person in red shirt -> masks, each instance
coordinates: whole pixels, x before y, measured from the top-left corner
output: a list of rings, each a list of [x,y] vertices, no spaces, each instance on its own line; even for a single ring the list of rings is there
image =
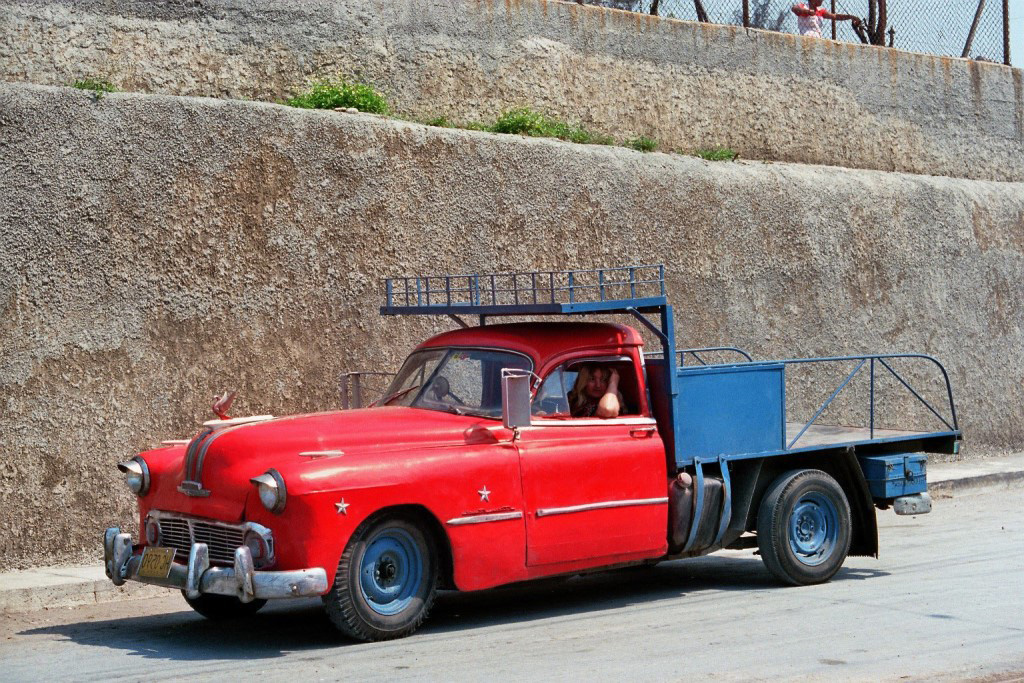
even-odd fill
[[[808,3],[798,3],[792,6],[792,11],[797,17],[799,34],[806,36],[822,37],[821,27],[823,20],[851,21],[855,28],[861,23],[858,17],[848,14],[834,14],[822,7],[823,0],[808,0]]]

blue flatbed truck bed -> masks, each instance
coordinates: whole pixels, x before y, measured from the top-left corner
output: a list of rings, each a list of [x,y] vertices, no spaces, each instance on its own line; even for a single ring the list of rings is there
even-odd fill
[[[493,316],[596,315],[631,315],[661,342],[661,353],[647,354],[646,371],[651,407],[666,448],[668,475],[676,478],[670,489],[669,550],[674,557],[701,555],[721,548],[760,547],[767,566],[782,581],[797,584],[816,583],[832,577],[848,554],[877,556],[878,546],[874,508],[894,508],[898,515],[930,512],[924,453],[957,453],[961,438],[948,374],[937,359],[921,354],[884,354],[757,361],[737,348],[683,349],[676,348],[674,314],[666,295],[663,264],[587,270],[401,277],[386,279],[385,315],[446,315],[465,325],[463,316],[478,316],[482,326]],[[786,410],[787,371],[807,364],[853,367],[806,423],[790,420]],[[882,375],[904,388],[933,418],[937,428],[926,431],[876,427],[878,377]],[[848,426],[818,424],[818,420],[855,379],[867,375],[869,399],[867,424]],[[929,367],[943,387],[943,404],[936,408],[893,366],[912,361]],[[710,364],[703,360],[710,354],[723,351],[738,354],[742,361]],[[515,383],[536,390],[531,378],[509,371],[507,392]]]

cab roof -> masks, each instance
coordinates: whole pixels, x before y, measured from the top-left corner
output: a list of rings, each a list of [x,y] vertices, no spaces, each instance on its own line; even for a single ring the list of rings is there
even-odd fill
[[[538,362],[565,351],[576,349],[591,349],[598,348],[608,350],[625,347],[642,346],[643,340],[639,333],[629,326],[611,323],[569,322],[531,322],[487,325],[453,330],[435,336],[421,343],[416,349],[449,346],[473,346],[506,348],[525,353]]]

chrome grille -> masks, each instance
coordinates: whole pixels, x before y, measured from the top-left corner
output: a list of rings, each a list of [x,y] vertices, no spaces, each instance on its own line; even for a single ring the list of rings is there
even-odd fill
[[[186,561],[193,543],[207,543],[211,563],[233,565],[235,549],[243,544],[244,531],[242,527],[196,519],[180,517],[161,516],[156,517],[161,527],[159,546],[175,548],[175,559]]]

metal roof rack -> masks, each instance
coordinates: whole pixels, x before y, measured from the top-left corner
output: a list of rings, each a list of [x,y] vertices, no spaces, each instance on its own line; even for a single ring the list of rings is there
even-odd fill
[[[638,265],[584,270],[516,272],[508,273],[396,277],[385,279],[386,301],[380,312],[385,315],[513,315],[653,312],[667,305],[664,276],[664,265]]]

